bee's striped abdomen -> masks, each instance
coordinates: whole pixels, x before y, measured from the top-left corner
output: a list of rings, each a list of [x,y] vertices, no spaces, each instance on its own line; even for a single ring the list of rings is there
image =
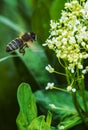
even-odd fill
[[[15,50],[19,48],[23,45],[23,41],[20,39],[16,39],[12,41],[7,45],[6,50],[6,52],[10,52]]]

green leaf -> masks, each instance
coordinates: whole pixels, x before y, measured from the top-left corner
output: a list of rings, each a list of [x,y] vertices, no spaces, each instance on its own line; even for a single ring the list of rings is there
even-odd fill
[[[35,47],[33,48],[26,48],[25,51],[26,51],[24,56],[18,52],[18,56],[21,58],[28,70],[32,75],[38,83],[40,87],[40,84],[44,86],[44,84],[46,84],[50,79],[49,74],[48,76],[46,69],[45,71],[45,67],[48,63],[48,60],[44,51],[42,47],[36,42],[34,44]]]
[[[46,123],[50,126],[51,125],[52,115],[50,111],[49,111],[46,119]]]
[[[39,91],[35,92],[35,98],[37,102],[38,103],[44,108],[45,108],[54,112],[57,113],[58,116],[61,117],[67,115],[73,114],[77,114],[76,110],[72,101],[72,98],[70,93],[59,92],[55,91]],[[53,104],[56,108],[53,108],[52,105]],[[50,105],[51,103],[51,107]]]
[[[11,21],[11,20],[4,16],[0,15],[0,22],[8,26],[14,30],[21,33],[25,31],[24,30],[16,24]]]
[[[36,118],[33,120],[28,128],[28,130],[50,130],[50,126],[45,122],[45,116],[41,115],[43,116],[40,116]]]
[[[58,130],[56,129],[58,128],[54,127],[51,126],[50,130]]]
[[[33,96],[31,89],[29,85],[25,83],[22,83],[18,88],[17,94],[18,104],[19,102],[20,111],[17,118],[16,123],[17,121],[17,125],[19,129],[20,130],[27,130],[27,128],[33,119],[36,118],[37,114],[37,110],[34,98],[34,94]]]
[[[59,92],[55,91],[51,90],[53,91],[39,91],[35,92],[35,96],[36,102],[40,105],[40,109],[44,111],[46,110],[44,109],[47,109],[51,111],[52,111],[53,115],[53,119],[58,120],[59,118],[60,122],[58,125],[58,130],[59,130],[64,127],[65,130],[66,130],[73,127],[74,126],[75,126],[82,123],[82,119],[79,116],[75,108],[72,100],[71,93]],[[79,98],[79,102],[81,103],[81,101]]]
[[[57,19],[56,20],[60,17],[61,13],[61,11],[64,7],[64,3],[67,1],[65,0],[60,1],[62,0],[55,0],[53,1],[52,2],[52,6],[51,4],[50,11],[51,19],[55,19],[53,20]]]
[[[62,120],[61,121],[58,126],[58,130],[62,130],[61,129],[63,126],[64,130],[67,130],[77,125],[82,123],[82,122],[81,118],[77,115],[72,115],[68,117],[67,117]]]

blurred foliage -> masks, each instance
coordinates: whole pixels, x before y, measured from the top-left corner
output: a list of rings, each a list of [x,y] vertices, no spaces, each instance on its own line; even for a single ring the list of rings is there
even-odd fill
[[[51,78],[47,71],[46,73],[45,66],[49,63],[50,63],[58,69],[57,63],[57,59],[54,58],[54,54],[45,48],[42,47],[42,45],[48,37],[50,25],[49,26],[50,20],[50,19],[54,19],[57,20],[60,16],[60,14],[66,0],[61,0],[63,1],[57,0],[24,0],[26,1],[18,0],[13,0],[15,1],[9,0],[1,0],[0,3],[0,59],[10,55],[5,52],[6,46],[9,42],[17,37],[23,33],[26,32],[32,31],[36,33],[38,38],[38,42],[34,44],[37,46],[33,49],[26,49],[26,53],[23,57],[18,51],[14,54],[19,56],[17,57],[4,59],[2,59],[6,61],[0,61],[0,118],[0,129],[3,130],[7,130],[5,129],[12,130],[16,130],[16,126],[15,121],[18,111],[18,107],[16,97],[17,86],[23,81],[30,83],[31,86],[33,91],[37,91],[35,90],[44,88],[47,82],[50,81],[57,83],[61,83],[62,84],[65,79],[60,80],[59,76],[51,75]]]

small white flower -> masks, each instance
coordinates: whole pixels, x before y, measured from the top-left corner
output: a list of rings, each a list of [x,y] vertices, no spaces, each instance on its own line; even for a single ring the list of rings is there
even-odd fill
[[[71,86],[67,86],[67,90],[69,93],[72,89],[72,87]]]
[[[54,85],[54,83],[47,83],[47,85],[45,89],[48,90],[48,89],[52,89]]]
[[[86,43],[82,41],[81,44],[84,48],[86,44]]]
[[[71,3],[67,2],[69,3],[65,3],[65,7],[68,8],[71,6]]]
[[[88,49],[88,45],[86,45],[87,50]]]
[[[59,128],[60,130],[64,130],[64,126],[62,124]]]
[[[76,43],[75,37],[70,37],[70,38],[69,42],[72,43]]]
[[[76,25],[79,25],[80,23],[80,21],[78,20],[76,20]]]
[[[79,58],[82,59],[83,57],[82,53],[79,53]]]
[[[87,72],[86,69],[83,69],[82,72],[84,74],[88,73]]]
[[[85,25],[82,29],[81,27],[81,32],[85,32],[87,28]]]
[[[71,73],[74,73],[75,72],[73,67],[71,70]]]
[[[88,0],[85,4],[84,8],[88,11]]]
[[[87,59],[88,58],[88,54],[85,54],[84,57],[84,59]]]
[[[47,46],[49,44],[45,43],[43,44],[41,45],[43,46]]]
[[[77,27],[75,25],[73,28],[73,32],[76,32],[77,31]]]
[[[54,105],[56,104],[49,104],[50,107],[54,109],[56,109],[58,108]]]
[[[48,66],[45,67],[45,68],[48,72],[53,73],[54,71],[54,67],[53,69],[49,63]]]
[[[67,44],[67,38],[63,38],[61,42],[64,44]]]
[[[65,30],[62,32],[62,36],[66,36],[68,34],[67,30]]]
[[[83,69],[83,65],[79,63],[78,62],[78,67],[79,69]]]
[[[51,20],[50,23],[51,28],[54,29],[56,28],[59,23],[58,23],[53,20]]]
[[[72,88],[72,92],[76,92],[76,88]]]

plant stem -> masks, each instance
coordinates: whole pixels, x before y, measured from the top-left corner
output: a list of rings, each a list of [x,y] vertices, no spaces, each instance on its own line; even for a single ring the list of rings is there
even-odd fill
[[[71,82],[70,79],[69,71],[68,71],[66,62],[64,61],[66,67],[65,67],[66,79],[69,86]]]
[[[78,87],[80,88],[81,95],[85,109],[87,117],[88,115],[88,111],[87,102],[85,96],[85,91],[84,80],[82,78],[81,84],[82,85]]]
[[[54,71],[54,73],[59,74],[65,76],[67,75],[65,74],[60,72]]]
[[[67,92],[67,90],[61,88],[55,87],[51,88],[54,89],[55,89],[65,92]]]
[[[80,76],[83,78],[79,79],[78,79],[77,83],[78,81],[78,86],[81,94],[81,98],[82,98],[85,110],[86,114],[87,117],[88,115],[88,111],[87,102],[85,96],[85,89],[84,80],[84,76]],[[83,74],[79,74],[81,73],[79,72],[80,70],[79,71],[77,67],[77,77],[78,77]]]
[[[85,116],[81,107],[80,106],[80,105],[77,100],[76,93],[77,92],[73,93],[75,92],[72,93],[73,102],[78,113],[82,120],[85,124],[88,129],[88,125],[85,119]]]

